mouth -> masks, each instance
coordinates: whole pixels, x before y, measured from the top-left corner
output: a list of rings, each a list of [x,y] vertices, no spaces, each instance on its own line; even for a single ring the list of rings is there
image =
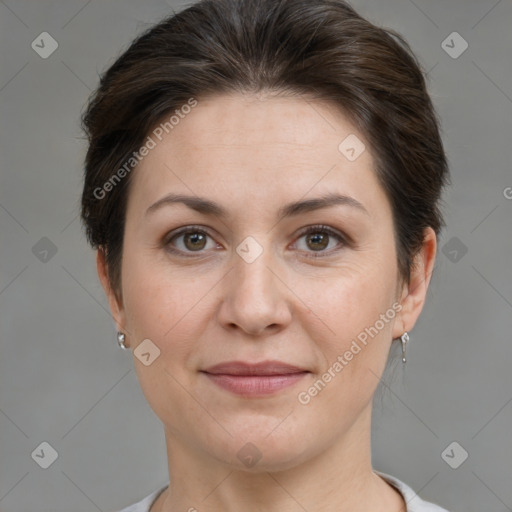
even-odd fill
[[[307,369],[302,368],[278,361],[266,361],[258,363],[250,363],[238,361],[222,363],[201,371],[209,380],[221,388],[241,396],[250,397],[267,396],[278,392],[293,385],[310,373]]]

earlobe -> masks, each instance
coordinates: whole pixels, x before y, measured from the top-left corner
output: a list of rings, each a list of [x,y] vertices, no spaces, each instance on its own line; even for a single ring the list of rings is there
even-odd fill
[[[125,328],[125,320],[124,309],[122,304],[122,300],[118,298],[113,288],[108,275],[108,270],[106,261],[104,248],[100,247],[97,251],[96,258],[97,273],[100,281],[109,303],[110,310],[118,331],[124,332]]]
[[[411,271],[410,284],[404,285],[401,303],[402,309],[393,330],[393,338],[398,338],[406,331],[411,331],[415,324],[424,306],[428,289],[430,282],[436,256],[437,244],[436,234],[432,228],[429,227],[425,229],[422,247],[415,257]]]

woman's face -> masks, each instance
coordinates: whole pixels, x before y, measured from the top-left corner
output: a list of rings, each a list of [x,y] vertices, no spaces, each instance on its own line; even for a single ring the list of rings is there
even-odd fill
[[[226,95],[201,100],[171,128],[150,133],[155,145],[134,171],[127,208],[122,264],[121,302],[109,297],[119,329],[125,331],[143,393],[163,424],[171,443],[199,457],[255,470],[285,469],[313,457],[353,432],[371,408],[371,400],[384,368],[392,339],[411,328],[416,316],[400,304],[406,295],[398,286],[398,271],[391,207],[375,175],[368,142],[335,108],[322,102],[289,97]],[[232,367],[213,369],[215,365],[231,362],[259,363],[271,361],[276,364],[258,368]],[[187,196],[192,203],[171,201],[171,195]],[[279,368],[278,362],[297,367],[300,372]],[[339,196],[322,207],[321,198]],[[187,227],[189,234],[177,233]]]

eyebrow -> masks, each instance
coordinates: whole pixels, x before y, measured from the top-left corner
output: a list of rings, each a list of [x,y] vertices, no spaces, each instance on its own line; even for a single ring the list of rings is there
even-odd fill
[[[348,206],[356,209],[368,215],[367,209],[358,201],[352,197],[335,193],[329,193],[317,198],[309,199],[290,203],[280,208],[278,212],[278,218],[285,218],[294,216],[337,205]],[[145,216],[155,212],[165,206],[181,203],[194,210],[202,214],[221,218],[225,218],[229,216],[229,212],[223,207],[217,203],[208,199],[200,197],[171,193],[158,200],[146,210]]]

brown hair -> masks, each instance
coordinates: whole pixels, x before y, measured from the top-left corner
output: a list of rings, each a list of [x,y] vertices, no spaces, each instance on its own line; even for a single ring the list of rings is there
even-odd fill
[[[425,227],[431,226],[437,235],[444,223],[438,206],[442,189],[448,181],[448,166],[440,136],[438,120],[426,88],[421,66],[403,38],[392,30],[377,27],[359,15],[343,0],[202,0],[177,14],[168,17],[138,37],[101,77],[100,85],[91,98],[82,119],[89,143],[86,159],[81,213],[88,240],[93,247],[105,249],[109,276],[114,289],[120,291],[120,274],[126,207],[131,174],[127,171],[115,186],[103,188],[137,151],[152,128],[191,99],[223,92],[254,92],[274,90],[294,94],[305,94],[336,104],[364,135],[370,144],[378,178],[392,206],[400,277],[409,283],[412,259],[422,245]]]

